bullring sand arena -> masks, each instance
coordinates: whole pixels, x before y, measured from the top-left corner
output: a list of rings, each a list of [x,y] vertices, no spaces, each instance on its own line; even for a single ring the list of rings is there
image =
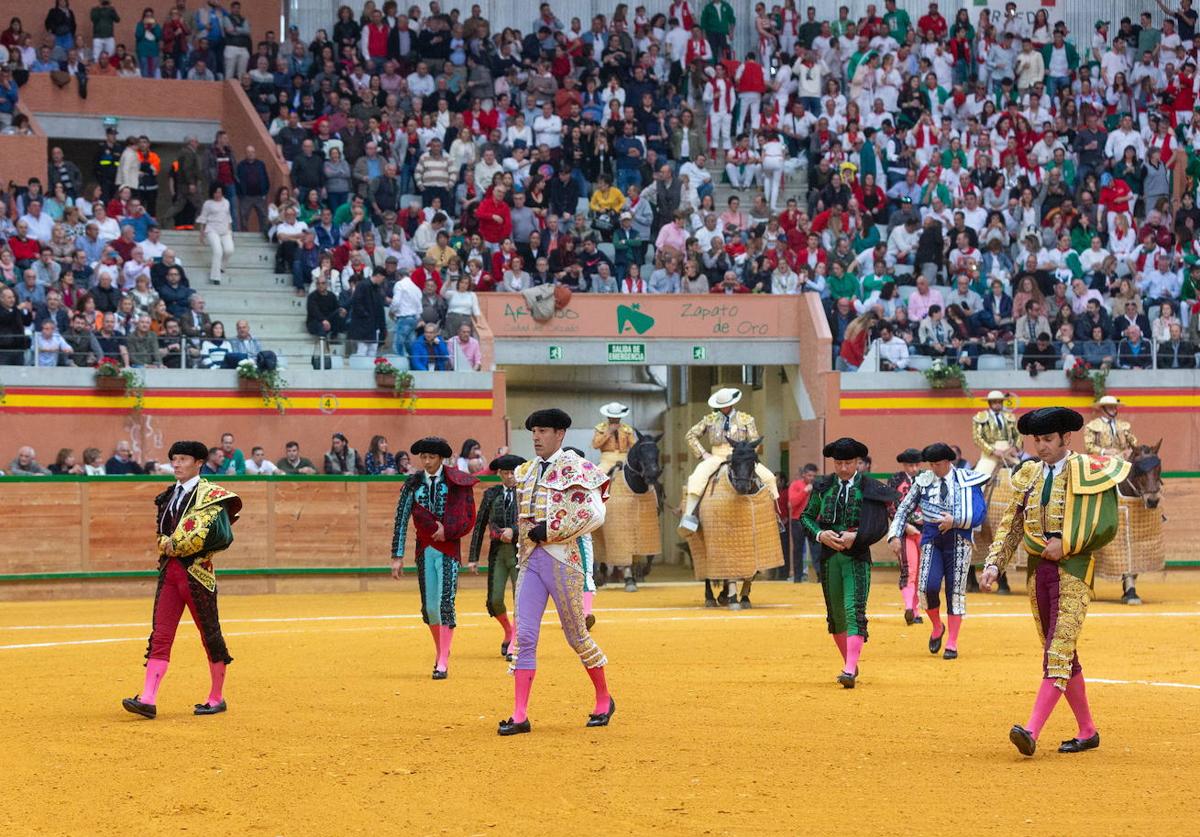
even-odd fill
[[[1099,582],[1080,645],[1102,748],[1078,755],[1058,755],[1050,744],[1076,733],[1065,704],[1049,720],[1037,758],[1022,758],[1007,741],[1008,726],[1024,721],[1038,670],[1037,640],[1025,596],[971,595],[956,662],[928,654],[926,626],[905,627],[893,570],[877,570],[872,587],[870,637],[857,689],[839,688],[818,584],[758,583],[750,611],[705,610],[697,583],[646,584],[636,597],[605,587],[597,598],[595,636],[612,660],[609,683],[620,707],[608,728],[584,730],[592,695],[550,612],[531,712],[535,735],[498,738],[495,724],[511,711],[512,687],[498,652],[499,630],[483,611],[483,581],[463,575],[458,633],[447,683],[429,680],[431,655],[412,578],[397,583],[395,592],[224,597],[222,619],[234,662],[226,692],[230,712],[198,719],[190,711],[209,686],[203,654],[186,616],[153,724],[121,710],[120,700],[140,686],[150,599],[5,603],[0,609],[2,728],[0,834],[419,835],[1090,834],[1196,834],[1200,735],[1191,721],[1200,713],[1200,583],[1180,573],[1142,578],[1142,608],[1122,607],[1116,583]]]

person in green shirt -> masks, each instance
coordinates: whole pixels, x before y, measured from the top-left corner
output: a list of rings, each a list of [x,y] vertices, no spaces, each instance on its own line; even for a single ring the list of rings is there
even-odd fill
[[[912,27],[911,20],[906,10],[897,8],[896,0],[885,0],[885,6],[886,12],[883,18],[889,29],[890,37],[901,45],[905,44],[908,32]]]
[[[890,282],[894,282],[894,278],[887,273],[886,264],[884,258],[876,258],[872,272],[863,277],[860,298],[864,303],[875,291],[881,291],[884,285]]]
[[[840,262],[831,259],[830,266],[830,273],[827,283],[831,299],[837,299],[845,298],[853,300],[860,296],[860,284],[857,275],[852,272],[847,272]]]
[[[235,441],[233,433],[224,433],[221,437],[221,448],[224,453],[224,471],[225,475],[233,474],[242,475],[246,474],[245,457],[243,451],[235,446]]]
[[[100,5],[94,7],[89,11],[93,29],[92,50],[92,60],[97,62],[102,52],[106,52],[111,57],[115,52],[115,44],[114,25],[120,21],[120,17],[110,0],[100,0]]]
[[[713,51],[714,64],[722,60],[725,56],[735,29],[736,19],[733,7],[725,0],[710,0],[701,13],[700,26]]]

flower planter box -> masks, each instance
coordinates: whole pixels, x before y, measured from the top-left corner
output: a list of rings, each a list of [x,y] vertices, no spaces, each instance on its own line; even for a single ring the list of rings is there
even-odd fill
[[[961,390],[962,386],[960,381],[948,379],[946,380],[935,380],[930,382],[931,387],[934,389],[957,389]]]
[[[395,376],[391,374],[375,374],[376,385],[381,388],[385,388],[391,390],[395,389]]]
[[[1090,377],[1083,379],[1070,379],[1070,389],[1073,391],[1082,391],[1090,393],[1094,391],[1094,384]]]
[[[94,380],[94,384],[97,389],[111,391],[124,391],[126,387],[124,378],[115,376],[97,376]]]
[[[239,388],[242,389],[258,391],[261,389],[259,380],[238,377]]]

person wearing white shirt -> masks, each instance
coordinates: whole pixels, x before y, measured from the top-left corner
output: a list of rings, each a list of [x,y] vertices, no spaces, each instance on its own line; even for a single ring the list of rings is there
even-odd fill
[[[411,279],[406,273],[395,284],[392,291],[392,300],[387,311],[395,324],[394,341],[394,353],[406,358],[408,351],[408,345],[414,334],[423,309],[422,302],[422,292]]]
[[[261,475],[274,475],[280,473],[280,469],[271,461],[265,457],[264,449],[260,446],[255,446],[252,451],[251,458],[246,460],[245,467],[247,474]]]
[[[425,62],[419,62],[415,71],[407,76],[407,82],[410,95],[426,98],[434,94],[436,90],[436,83],[434,78],[429,72]]]
[[[52,238],[54,222],[50,215],[41,209],[42,204],[38,199],[29,200],[27,213],[21,216],[20,220],[25,222],[28,227],[28,237],[38,241],[43,244],[49,244]]]
[[[545,145],[552,149],[560,147],[562,139],[562,119],[553,112],[553,105],[547,101],[542,108],[542,112],[533,121],[532,127],[535,135],[535,142],[539,145]]]
[[[760,149],[762,177],[765,196],[772,213],[777,212],[784,165],[786,157],[786,150],[783,143],[775,133],[771,132],[765,137]]]
[[[712,177],[706,168],[707,156],[701,153],[696,153],[694,161],[690,160],[679,167],[679,173],[681,177],[687,177],[689,182],[697,191],[700,196],[712,192]]]
[[[882,371],[902,370],[907,368],[909,363],[909,346],[902,338],[895,336],[889,323],[884,323],[881,327],[877,343],[878,347],[878,355]]]
[[[1132,128],[1132,117],[1127,114],[1122,117],[1118,129],[1109,134],[1105,147],[1105,157],[1118,160],[1122,158],[1126,147],[1133,146],[1139,159],[1144,159],[1146,156],[1144,143],[1140,133]]]

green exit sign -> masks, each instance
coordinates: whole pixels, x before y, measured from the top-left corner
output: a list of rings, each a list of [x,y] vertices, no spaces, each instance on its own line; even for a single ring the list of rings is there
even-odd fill
[[[612,363],[646,363],[645,343],[608,343],[607,348],[607,362]]]
[[[696,361],[704,361],[707,357],[706,346],[692,346],[692,359]]]
[[[548,350],[548,359],[551,361],[558,361],[563,359],[563,351],[561,346],[551,345]]]

